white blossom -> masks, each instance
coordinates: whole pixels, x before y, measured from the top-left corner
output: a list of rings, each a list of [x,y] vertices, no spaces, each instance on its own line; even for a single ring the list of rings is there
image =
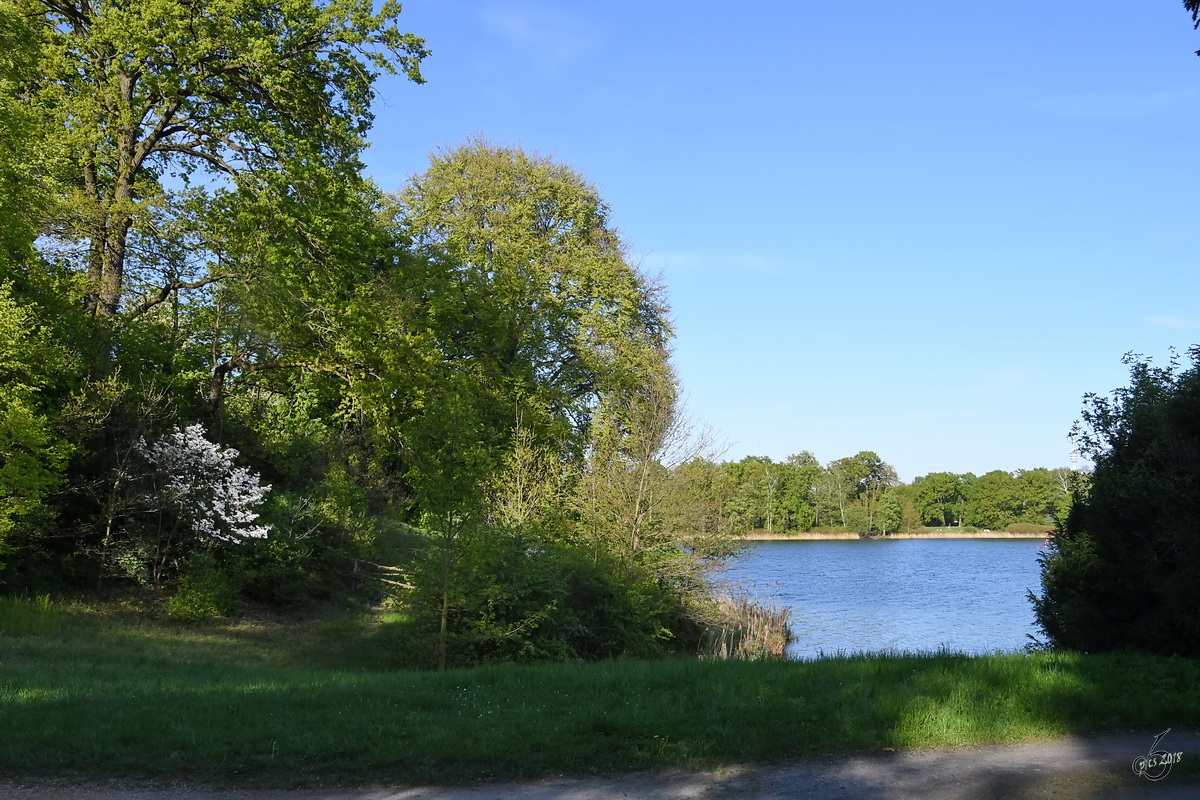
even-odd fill
[[[149,446],[142,438],[138,443],[138,451],[166,479],[158,498],[174,508],[198,535],[220,541],[238,543],[250,538],[264,538],[269,530],[269,525],[254,525],[259,515],[255,510],[272,487],[260,483],[260,476],[247,468],[233,466],[239,452],[232,448],[222,448],[206,439],[200,423],[183,428],[177,428]]]

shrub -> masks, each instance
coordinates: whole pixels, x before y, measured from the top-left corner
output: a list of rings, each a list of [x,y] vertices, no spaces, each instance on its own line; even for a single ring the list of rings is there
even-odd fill
[[[456,545],[448,619],[448,663],[461,665],[491,662],[553,660],[597,660],[621,656],[654,657],[693,647],[698,634],[690,633],[681,601],[647,574],[609,558],[563,544],[536,543],[521,536],[489,530],[460,540]],[[408,599],[424,638],[409,645],[429,656],[420,661],[433,664],[441,611],[442,554],[435,546],[413,575],[417,588]]]
[[[239,595],[236,587],[230,577],[216,566],[211,557],[206,554],[193,559],[186,573],[180,581],[175,594],[167,601],[166,610],[171,617],[182,620],[191,621],[236,614],[240,609]]]
[[[1009,524],[1006,528],[1007,532],[1037,535],[1047,533],[1052,530],[1049,526],[1042,524],[1014,522]]]

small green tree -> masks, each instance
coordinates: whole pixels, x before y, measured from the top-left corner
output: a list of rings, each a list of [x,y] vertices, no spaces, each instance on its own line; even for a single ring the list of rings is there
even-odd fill
[[[658,369],[649,374],[642,388],[620,396],[610,396],[598,412],[594,436],[578,485],[576,505],[578,509],[578,540],[597,554],[620,560],[631,570],[647,572],[660,585],[671,588],[683,605],[707,596],[709,571],[737,549],[729,529],[711,525],[689,503],[684,466],[706,456],[711,443],[703,431],[698,431],[677,406],[677,382],[662,352]]]
[[[503,445],[496,437],[501,433],[481,422],[487,419],[490,405],[480,383],[469,375],[445,370],[425,397],[423,413],[408,422],[404,431],[410,467],[407,477],[422,511],[423,526],[433,534],[433,544],[429,553],[429,563],[433,568],[425,571],[426,580],[436,580],[439,603],[438,616],[438,668],[443,670],[447,667],[452,602],[468,589],[455,580],[463,573],[457,568],[464,552],[463,539],[483,534],[486,482],[497,469]]]
[[[877,521],[880,532],[884,535],[900,530],[903,523],[903,495],[894,488],[885,493],[880,501],[877,516]]]

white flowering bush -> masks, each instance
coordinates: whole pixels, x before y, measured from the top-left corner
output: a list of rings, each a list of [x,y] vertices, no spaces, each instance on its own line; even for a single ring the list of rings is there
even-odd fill
[[[256,524],[259,516],[256,510],[272,487],[260,482],[260,476],[247,468],[233,465],[240,452],[232,448],[222,448],[206,439],[203,426],[196,424],[183,428],[178,428],[149,445],[141,438],[136,449],[155,469],[159,477],[153,494],[145,498],[161,511],[173,512],[177,526],[189,528],[198,537],[209,542],[241,543],[248,539],[265,537],[269,531],[269,525]]]

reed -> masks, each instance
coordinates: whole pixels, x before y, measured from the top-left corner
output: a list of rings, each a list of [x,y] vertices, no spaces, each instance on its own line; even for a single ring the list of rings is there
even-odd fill
[[[791,609],[781,606],[774,597],[763,603],[740,591],[718,598],[716,605],[716,621],[710,624],[702,641],[700,658],[725,660],[730,659],[742,660],[781,659],[785,657],[787,646],[794,640],[789,625]]]

